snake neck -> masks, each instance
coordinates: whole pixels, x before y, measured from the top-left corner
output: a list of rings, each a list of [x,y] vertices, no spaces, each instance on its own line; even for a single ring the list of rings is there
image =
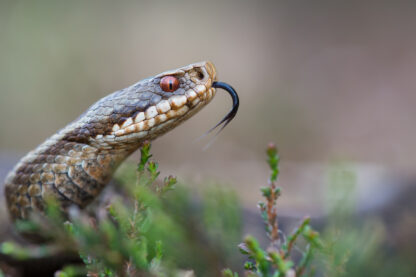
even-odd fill
[[[46,141],[24,157],[6,179],[6,200],[13,219],[28,217],[28,213],[33,210],[44,210],[45,199],[49,196],[56,198],[64,209],[73,204],[83,208],[91,202],[102,190],[111,179],[113,174],[120,164],[133,152],[142,145],[141,141],[119,147],[107,146],[89,142],[71,139],[65,129]]]

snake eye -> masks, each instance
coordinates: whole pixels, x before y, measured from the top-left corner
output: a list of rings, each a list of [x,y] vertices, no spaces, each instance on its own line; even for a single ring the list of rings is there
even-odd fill
[[[172,76],[166,76],[161,79],[160,84],[161,89],[166,92],[172,92],[178,89],[179,87],[179,81],[176,77]]]

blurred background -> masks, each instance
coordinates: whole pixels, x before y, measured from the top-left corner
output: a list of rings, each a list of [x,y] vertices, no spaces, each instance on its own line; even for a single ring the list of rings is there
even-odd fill
[[[381,223],[370,232],[383,229],[382,245],[409,263],[405,265],[414,270],[416,218],[415,214],[416,176],[414,165],[416,161],[415,92],[416,51],[415,20],[416,4],[409,1],[121,1],[14,1],[0,0],[0,175],[1,179],[20,157],[78,116],[97,100],[110,93],[160,72],[204,60],[210,60],[216,65],[219,79],[234,86],[240,96],[241,103],[238,115],[207,150],[202,150],[210,139],[195,140],[223,117],[231,106],[229,96],[221,91],[204,110],[168,134],[153,142],[153,154],[164,174],[174,174],[193,187],[203,187],[213,183],[220,183],[235,189],[244,209],[255,211],[260,195],[257,190],[267,182],[268,167],[264,160],[264,148],[270,140],[278,145],[282,160],[280,185],[283,189],[283,196],[280,200],[281,215],[295,217],[308,214],[320,220],[328,215],[328,199],[337,199],[331,184],[332,169],[342,164],[353,176],[354,211],[358,220],[369,217]],[[131,158],[134,162],[140,155],[135,154]]]

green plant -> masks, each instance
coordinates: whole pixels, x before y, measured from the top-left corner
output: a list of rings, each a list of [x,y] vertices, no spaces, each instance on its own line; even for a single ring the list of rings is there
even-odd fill
[[[24,247],[12,242],[6,242],[1,245],[1,252],[20,260],[50,256],[63,251],[78,252],[84,264],[67,266],[57,272],[56,276],[138,276],[183,276],[193,271],[200,276],[212,276],[232,260],[230,248],[240,239],[239,206],[234,193],[215,187],[207,190],[197,205],[187,189],[178,185],[175,177],[169,176],[159,182],[158,164],[153,161],[150,152],[150,144],[145,144],[141,150],[141,158],[136,170],[127,165],[117,177],[122,189],[120,193],[112,195],[110,204],[100,205],[92,209],[93,213],[70,208],[67,216],[61,212],[55,199],[48,199],[48,204],[44,216],[34,214],[31,220],[19,222],[17,226],[21,231],[42,233],[46,237],[57,243],[35,247]]]
[[[96,214],[92,217],[85,213],[73,207],[69,211],[67,217],[60,211],[58,203],[53,199],[48,199],[48,204],[45,212],[46,216],[34,215],[31,221],[18,222],[17,227],[23,232],[40,232],[53,240],[60,243],[52,246],[42,246],[36,249],[37,253],[9,242],[2,245],[3,253],[9,254],[21,259],[42,255],[51,255],[57,250],[74,251],[79,252],[85,266],[66,266],[56,276],[76,276],[88,273],[89,276],[131,276],[141,273],[162,276],[169,266],[162,263],[163,249],[163,243],[158,237],[163,237],[162,233],[169,229],[173,231],[177,229],[169,227],[175,224],[163,212],[161,200],[167,191],[171,190],[177,182],[175,177],[170,176],[165,178],[163,183],[154,184],[156,179],[159,175],[157,163],[150,161],[150,144],[145,144],[141,149],[141,159],[137,172],[138,176],[137,181],[124,186],[126,197],[116,195],[108,206],[97,208]]]
[[[198,276],[216,276],[221,269],[235,262],[236,255],[232,250],[240,239],[240,209],[235,195],[231,192],[215,187],[206,191],[197,203],[186,189],[178,185],[175,177],[169,176],[159,182],[158,164],[152,160],[149,143],[142,146],[140,162],[135,171],[128,167],[119,174],[117,178],[122,188],[121,192],[113,195],[110,204],[95,206],[92,214],[73,207],[64,215],[60,210],[58,204],[54,199],[49,199],[44,216],[34,214],[31,221],[18,222],[17,226],[21,231],[42,233],[57,243],[28,248],[11,242],[2,243],[0,250],[4,254],[11,255],[18,259],[27,259],[35,257],[46,257],[62,251],[78,252],[84,264],[66,266],[55,275],[64,277],[86,275],[93,276],[181,276],[194,273]],[[258,204],[270,242],[266,249],[262,248],[253,236],[247,236],[239,246],[240,251],[249,259],[243,266],[247,276],[271,276],[275,277],[292,276],[313,276],[316,271],[312,261],[318,249],[322,254],[326,251],[318,233],[310,226],[310,218],[306,217],[287,238],[279,230],[277,207],[277,200],[282,192],[276,184],[279,174],[279,165],[280,159],[276,147],[272,144],[267,147],[268,162],[271,172],[267,186],[260,189],[265,201]],[[222,276],[235,277],[239,275],[226,268]],[[295,249],[302,249],[300,258],[296,257]]]
[[[276,146],[270,143],[266,151],[271,172],[268,182],[268,186],[261,188],[261,192],[266,201],[264,202],[259,202],[259,208],[266,227],[267,234],[270,240],[270,244],[266,250],[262,248],[254,237],[248,235],[245,239],[239,246],[240,251],[250,259],[243,265],[246,272],[246,276],[279,277],[287,276],[288,277],[314,275],[314,268],[310,265],[315,251],[323,249],[323,244],[317,232],[313,230],[310,224],[310,218],[306,217],[301,223],[287,239],[283,239],[279,229],[277,214],[277,200],[281,193],[280,188],[276,186],[279,173],[279,166],[280,158]],[[306,245],[303,250],[301,260],[295,261],[292,257],[292,252],[300,237],[306,241]],[[223,270],[223,276],[228,277],[237,277],[238,273],[234,273],[229,269]]]

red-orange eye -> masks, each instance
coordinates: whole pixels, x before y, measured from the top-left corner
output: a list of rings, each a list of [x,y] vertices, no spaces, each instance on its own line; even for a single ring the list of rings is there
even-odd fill
[[[172,76],[166,76],[161,79],[160,84],[161,89],[166,92],[172,92],[178,89],[179,87],[179,81],[176,77]]]

